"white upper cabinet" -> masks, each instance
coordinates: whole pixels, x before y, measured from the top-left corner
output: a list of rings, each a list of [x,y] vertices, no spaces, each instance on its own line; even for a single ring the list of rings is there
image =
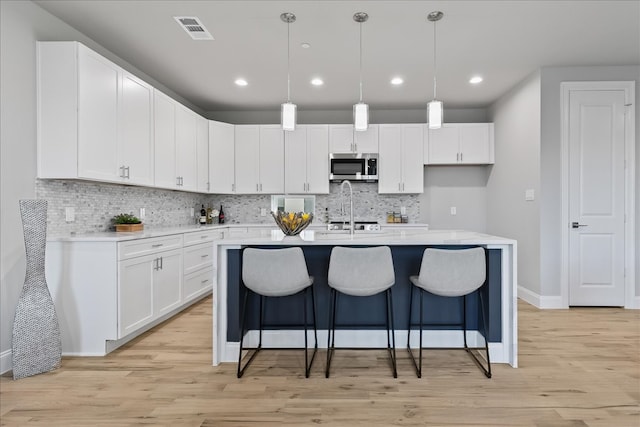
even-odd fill
[[[176,112],[176,181],[180,190],[198,191],[197,182],[197,121],[198,115],[182,105],[178,105]]]
[[[284,132],[280,125],[262,125],[260,128],[260,154],[259,158],[260,186],[260,192],[273,194],[284,192]]]
[[[170,188],[177,188],[176,160],[175,147],[176,113],[177,103],[167,96],[156,90],[154,94],[154,138],[155,142],[154,146],[155,154],[155,185],[159,187]]]
[[[444,124],[442,128],[428,130],[428,136],[425,140],[425,152],[424,163],[434,165],[477,164],[494,164],[494,125],[490,123],[451,123]]]
[[[77,42],[38,42],[37,48],[38,58],[38,112],[38,178],[80,178],[102,181],[149,185],[153,182],[152,105],[151,96],[152,88],[108,60]]]
[[[200,116],[197,116],[196,121],[196,147],[197,169],[197,175],[196,188],[198,192],[207,193],[210,187],[209,180],[209,125],[208,120]]]
[[[241,194],[269,193],[275,194],[284,192],[284,136],[280,125],[237,125],[235,129],[235,192]]]
[[[121,92],[119,113],[120,125],[120,134],[118,151],[123,174],[128,182],[143,185],[154,185],[154,150],[153,127],[153,88],[133,75],[123,71],[121,75]]]
[[[214,121],[209,121],[209,192],[214,193],[229,194],[235,192],[235,157],[234,153],[235,125]]]
[[[380,124],[379,129],[379,172],[378,193],[420,193],[424,192],[423,156],[424,134],[425,124]]]
[[[198,135],[198,121],[201,117],[177,102],[155,89],[154,93],[155,175],[155,186],[158,187],[188,191],[197,191],[206,192],[206,182],[204,190],[198,187],[197,141]]]
[[[300,193],[329,194],[329,189],[328,157],[329,153],[329,125],[299,125],[294,132],[285,132],[285,193]]]
[[[353,130],[353,125],[329,125],[330,153],[378,153],[378,125],[373,124],[368,127],[367,131],[357,132]]]

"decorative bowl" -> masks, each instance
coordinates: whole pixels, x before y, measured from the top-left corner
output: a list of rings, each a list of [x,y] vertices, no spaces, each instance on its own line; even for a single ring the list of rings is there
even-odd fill
[[[313,220],[313,213],[297,212],[288,212],[278,211],[276,212],[271,212],[276,223],[286,236],[296,236],[308,226]]]

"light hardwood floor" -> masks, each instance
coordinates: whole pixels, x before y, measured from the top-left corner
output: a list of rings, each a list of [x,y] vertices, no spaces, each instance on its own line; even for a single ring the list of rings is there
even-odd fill
[[[463,351],[427,351],[423,379],[417,379],[404,349],[398,351],[398,379],[392,379],[385,351],[337,351],[333,361],[331,379],[324,379],[325,351],[319,351],[310,379],[304,379],[302,352],[262,352],[241,380],[235,377],[236,364],[211,365],[211,298],[207,299],[103,358],[63,358],[62,367],[56,371],[16,381],[6,375],[0,378],[0,416],[2,426],[114,426],[137,425],[170,426],[292,426],[313,425],[350,426],[480,425],[493,426],[640,426],[640,311],[603,308],[540,311],[523,302],[519,303],[519,369],[494,363],[494,377],[487,380]]]

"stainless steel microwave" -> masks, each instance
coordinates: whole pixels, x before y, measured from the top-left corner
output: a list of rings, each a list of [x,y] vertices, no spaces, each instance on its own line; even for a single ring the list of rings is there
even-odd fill
[[[329,155],[330,172],[330,181],[338,181],[347,180],[373,182],[378,181],[378,153],[333,153]]]

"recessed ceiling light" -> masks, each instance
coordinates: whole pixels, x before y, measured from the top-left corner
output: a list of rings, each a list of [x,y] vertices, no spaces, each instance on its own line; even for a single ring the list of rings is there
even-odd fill
[[[480,76],[474,76],[470,78],[469,83],[473,84],[477,84],[482,82],[483,80],[484,79]]]
[[[394,85],[400,85],[404,82],[402,78],[398,77],[395,77],[391,79],[391,84]]]
[[[311,47],[312,46],[308,43],[306,42],[302,42],[304,43],[301,43],[301,47],[305,49],[307,49]]]
[[[324,81],[322,79],[318,78],[314,78],[311,80],[311,84],[315,86],[320,86],[324,84]]]
[[[235,80],[235,84],[239,86],[247,86],[248,84],[248,82],[244,79],[240,78]]]

